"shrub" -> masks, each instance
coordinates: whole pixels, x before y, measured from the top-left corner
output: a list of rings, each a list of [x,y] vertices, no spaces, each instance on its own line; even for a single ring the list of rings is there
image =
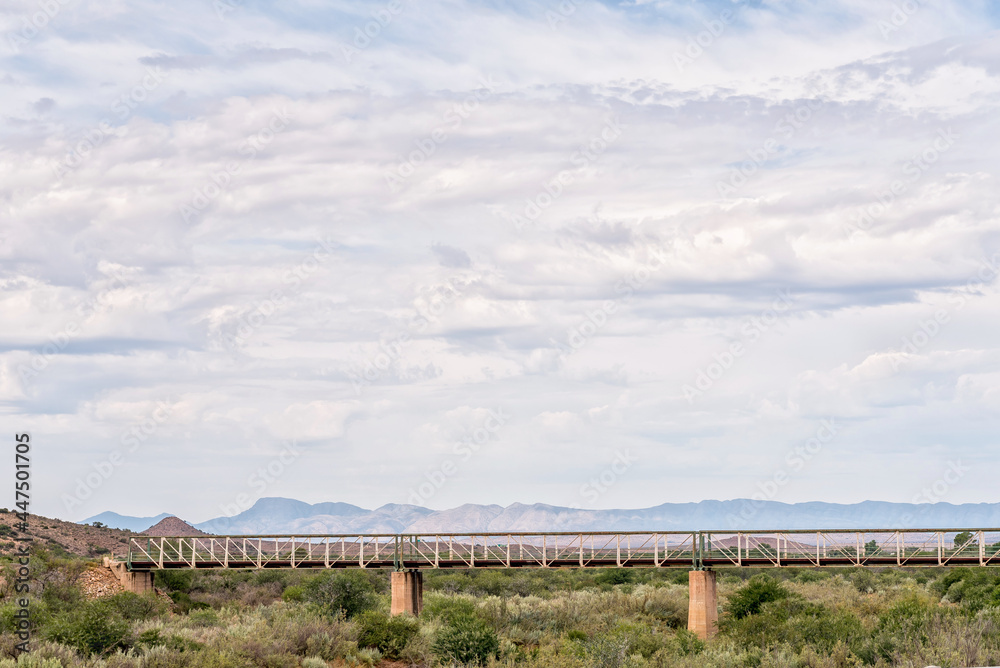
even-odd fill
[[[403,615],[389,617],[385,613],[374,611],[366,611],[357,617],[358,637],[357,641],[359,646],[365,648],[377,648],[386,658],[395,659],[400,657],[405,646],[417,633],[419,629],[419,624],[416,619]]]
[[[596,668],[624,668],[630,665],[629,656],[629,642],[627,638],[619,636],[602,636],[589,641],[585,645],[585,651],[589,666]]]
[[[193,610],[206,609],[211,607],[208,604],[193,600],[188,593],[181,591],[174,591],[169,594],[171,599],[176,605],[179,613],[186,614]]]
[[[354,654],[346,657],[346,661],[349,666],[367,666],[372,668],[376,666],[381,662],[382,656],[380,652],[376,649],[363,649]]]
[[[876,592],[877,581],[876,577],[872,571],[865,569],[858,569],[851,573],[850,578],[851,582],[859,593],[868,594]]]
[[[612,586],[632,583],[634,579],[633,571],[626,569],[614,568],[616,569],[605,569],[595,577],[594,582],[600,585],[610,585]]]
[[[155,584],[160,587],[168,591],[176,591],[189,592],[193,584],[195,572],[191,570],[183,569],[185,570],[161,570],[156,572],[155,579]]]
[[[116,648],[127,648],[131,624],[122,617],[108,613],[108,607],[97,604],[83,604],[73,611],[61,613],[52,618],[45,629],[48,638],[72,647],[85,654],[102,654]]]
[[[967,609],[974,612],[993,606],[1000,606],[1000,572],[992,568],[979,568],[971,569],[963,567],[950,570],[934,583],[933,590],[945,599],[951,602],[960,604]]]
[[[280,583],[284,583],[286,576],[285,572],[275,569],[270,569],[266,570],[260,570],[256,572],[253,579],[255,584]]]
[[[446,624],[450,624],[461,618],[477,616],[477,609],[475,603],[471,600],[466,598],[437,596],[426,597],[423,611],[423,615],[433,618],[439,618]]]
[[[685,656],[698,654],[704,651],[707,644],[694,633],[686,629],[679,629],[674,639],[677,646],[678,653]]]
[[[302,602],[305,598],[305,589],[297,584],[286,588],[282,594],[282,600],[289,602]]]
[[[142,596],[129,592],[123,592],[98,601],[94,604],[110,615],[117,615],[130,622],[146,620],[159,615],[163,612],[163,608],[158,599],[151,595]]]
[[[497,656],[499,649],[499,640],[494,630],[479,618],[470,616],[464,616],[456,619],[450,624],[439,631],[432,647],[435,654],[440,658],[464,664],[484,665],[491,657]]]
[[[767,574],[757,574],[750,579],[747,584],[740,588],[730,597],[726,608],[728,613],[735,619],[740,619],[757,613],[765,603],[780,600],[788,597],[790,593],[783,585]]]
[[[328,668],[328,663],[319,657],[306,657],[302,662],[302,668]]]
[[[688,615],[688,604],[687,597],[680,592],[676,593],[667,589],[660,589],[655,591],[646,598],[643,607],[643,611],[672,628],[682,628],[687,625]]]
[[[352,570],[335,573],[326,572],[308,581],[304,585],[306,600],[316,603],[333,612],[342,611],[348,619],[363,612],[377,607],[376,589],[366,573]]]

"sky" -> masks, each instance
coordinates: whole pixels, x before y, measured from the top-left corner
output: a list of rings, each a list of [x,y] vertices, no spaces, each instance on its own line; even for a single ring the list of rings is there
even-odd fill
[[[109,510],[139,517],[168,511],[195,522],[243,510],[265,495],[377,506],[540,503],[587,508],[634,508],[707,499],[757,498],[778,501],[997,502],[996,472],[1000,461],[1000,296],[1000,150],[1000,11],[989,1],[729,0],[473,1],[5,0],[0,5],[0,405],[7,435],[31,434],[32,511],[75,521]]]

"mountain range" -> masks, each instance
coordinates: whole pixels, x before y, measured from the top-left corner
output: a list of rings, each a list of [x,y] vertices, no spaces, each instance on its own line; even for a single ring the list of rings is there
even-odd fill
[[[218,517],[192,526],[212,534],[309,534],[549,531],[646,531],[808,529],[1000,528],[1000,503],[959,504],[914,504],[871,501],[849,504],[814,502],[788,504],[771,501],[731,500],[665,504],[643,509],[588,510],[539,504],[513,504],[509,506],[466,504],[452,509],[439,511],[413,505],[390,504],[371,510],[340,502],[310,504],[292,499],[271,497],[259,499],[252,507],[231,517]],[[142,531],[169,515],[165,513],[152,518],[132,517],[106,512],[84,520],[84,524],[99,521],[111,527]]]

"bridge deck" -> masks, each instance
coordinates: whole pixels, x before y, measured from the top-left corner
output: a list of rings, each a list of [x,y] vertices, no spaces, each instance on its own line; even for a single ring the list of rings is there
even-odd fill
[[[579,532],[521,533],[297,535],[173,537],[132,537],[125,560],[130,570],[175,569],[243,569],[292,568],[315,569],[366,568],[423,569],[517,568],[679,568],[776,567],[941,566],[1000,566],[1000,529],[882,530],[708,532]]]

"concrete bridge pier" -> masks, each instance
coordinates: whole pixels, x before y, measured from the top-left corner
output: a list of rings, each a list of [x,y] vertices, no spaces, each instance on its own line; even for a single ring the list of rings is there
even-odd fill
[[[716,582],[716,572],[707,570],[695,570],[689,572],[689,610],[688,629],[703,639],[713,637],[717,631],[718,615],[718,604]]]
[[[394,571],[391,575],[391,614],[396,615],[407,613],[418,617],[423,607],[423,576],[422,572],[415,570],[411,571]]]
[[[144,594],[154,591],[154,575],[152,571],[128,571],[125,563],[113,561],[105,556],[103,562],[105,567],[110,568],[115,575],[116,575],[126,591],[138,594]]]

